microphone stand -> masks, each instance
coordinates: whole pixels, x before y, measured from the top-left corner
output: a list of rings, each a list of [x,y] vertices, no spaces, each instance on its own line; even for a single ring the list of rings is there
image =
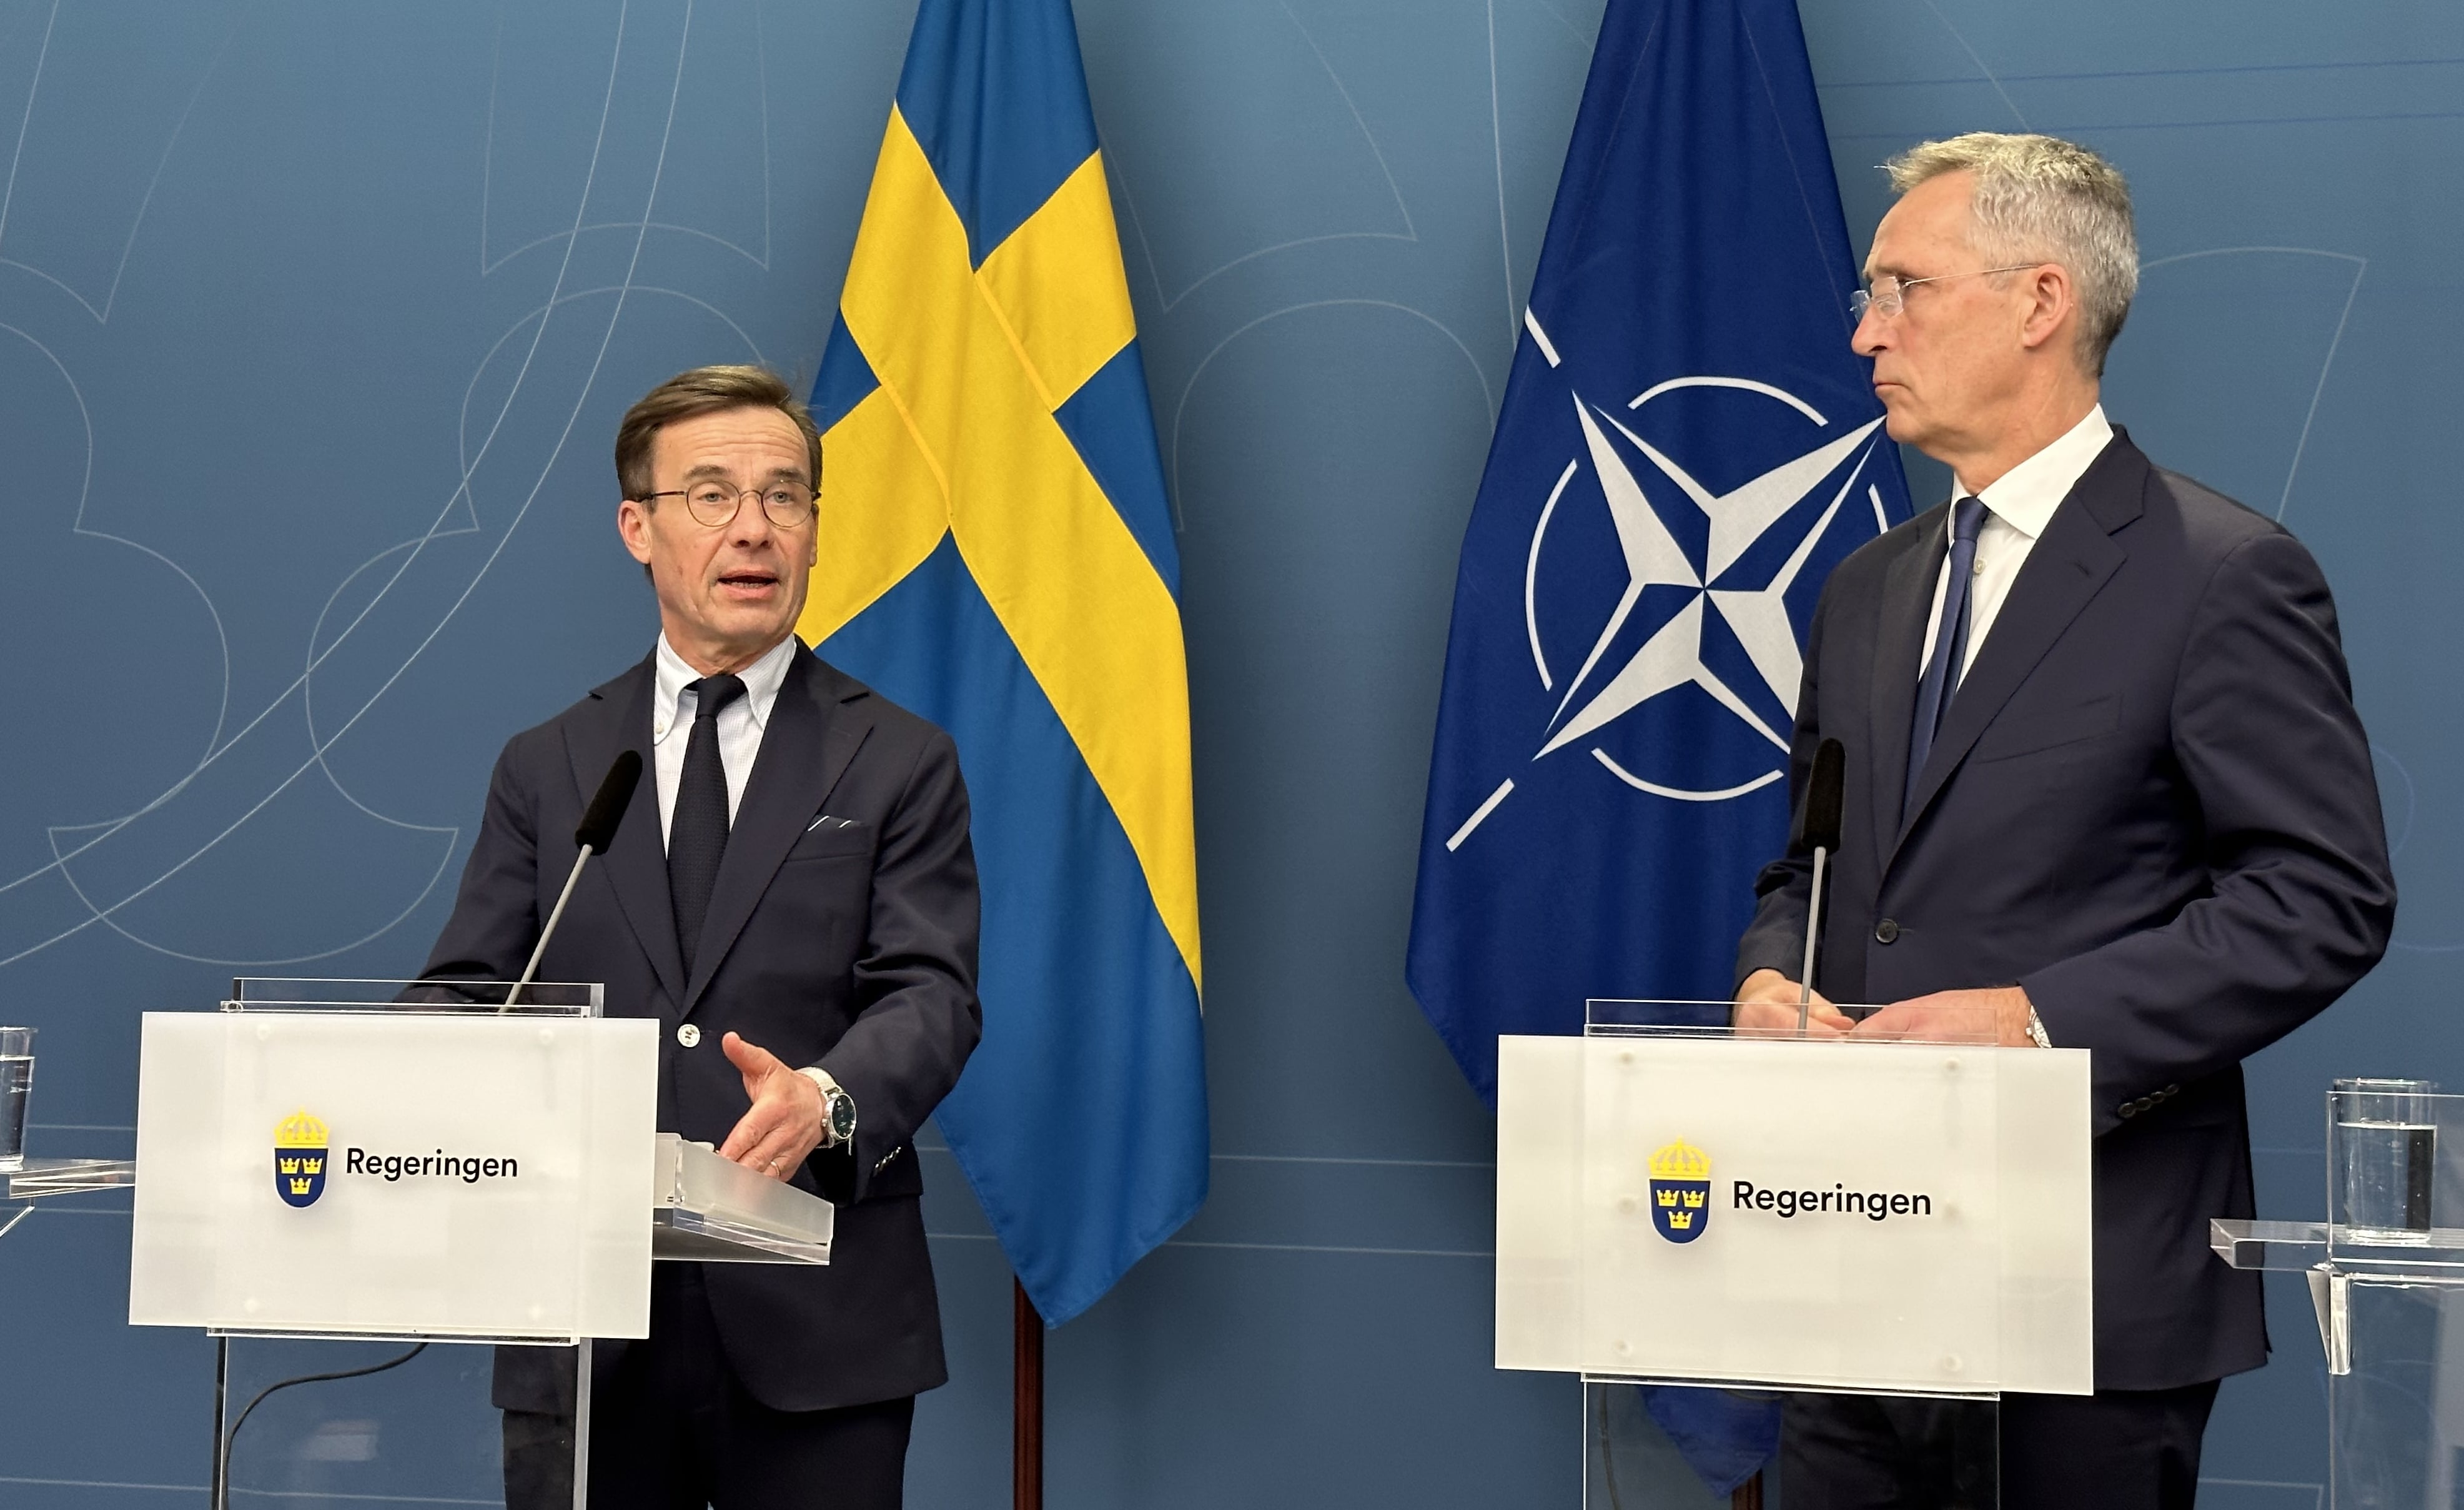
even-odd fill
[[[1807,928],[1799,983],[1797,1032],[1801,1037],[1809,1031],[1815,965],[1820,935],[1827,861],[1841,843],[1845,752],[1837,739],[1825,739],[1818,745],[1809,770],[1805,797],[1793,841],[1811,849],[1814,858]]]
[[[1809,919],[1800,975],[1800,995],[1797,1027],[1798,1035],[1804,1035],[1809,1028],[1813,980],[1821,921],[1826,865],[1828,855],[1826,847],[1817,845],[1815,849]]]
[[[530,986],[540,965],[544,952],[576,888],[587,860],[595,852],[586,845],[580,850],[548,920],[517,982],[498,1010],[500,1014],[511,1010],[523,989]]]
[[[574,833],[579,854],[520,976],[498,1010],[499,1014],[509,1011],[534,980],[547,947],[575,891],[588,858],[608,850],[643,771],[643,761],[637,750],[622,750],[611,765]]]

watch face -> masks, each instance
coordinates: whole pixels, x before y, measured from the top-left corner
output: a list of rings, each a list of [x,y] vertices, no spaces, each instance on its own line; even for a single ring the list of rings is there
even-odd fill
[[[830,1127],[834,1140],[843,1142],[851,1137],[855,1129],[856,1114],[852,1099],[842,1093],[830,1097],[828,1108]]]

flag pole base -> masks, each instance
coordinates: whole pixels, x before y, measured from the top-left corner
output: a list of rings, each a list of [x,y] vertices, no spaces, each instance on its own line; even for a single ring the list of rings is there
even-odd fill
[[[1014,1278],[1013,1510],[1043,1510],[1044,1349],[1046,1327],[1022,1284]]]

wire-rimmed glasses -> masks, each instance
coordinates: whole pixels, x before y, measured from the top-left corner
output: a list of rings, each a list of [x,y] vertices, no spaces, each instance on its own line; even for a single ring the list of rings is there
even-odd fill
[[[1889,274],[1878,278],[1870,289],[1860,288],[1850,295],[1849,305],[1853,318],[1861,322],[1869,310],[1881,319],[1895,318],[1903,310],[1905,290],[1925,283],[2024,270],[2048,265],[2042,262],[2003,266],[1917,278],[1903,278]]]
[[[794,529],[810,522],[818,504],[818,493],[806,484],[776,482],[761,488],[742,489],[715,481],[703,481],[686,489],[659,491],[644,495],[643,502],[666,497],[683,497],[693,519],[706,527],[723,527],[737,518],[745,498],[758,498],[769,521],[780,529]]]

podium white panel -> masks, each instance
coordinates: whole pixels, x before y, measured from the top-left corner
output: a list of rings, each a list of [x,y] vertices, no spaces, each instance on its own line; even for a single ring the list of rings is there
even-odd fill
[[[1644,1379],[1945,1395],[2092,1392],[2092,1227],[2086,1054],[2076,1051],[1647,1034],[1500,1038],[1497,1366]]]
[[[146,1013],[143,1024],[130,1322],[247,1332],[561,1341],[648,1336],[658,1025],[651,1020],[388,1010]]]

